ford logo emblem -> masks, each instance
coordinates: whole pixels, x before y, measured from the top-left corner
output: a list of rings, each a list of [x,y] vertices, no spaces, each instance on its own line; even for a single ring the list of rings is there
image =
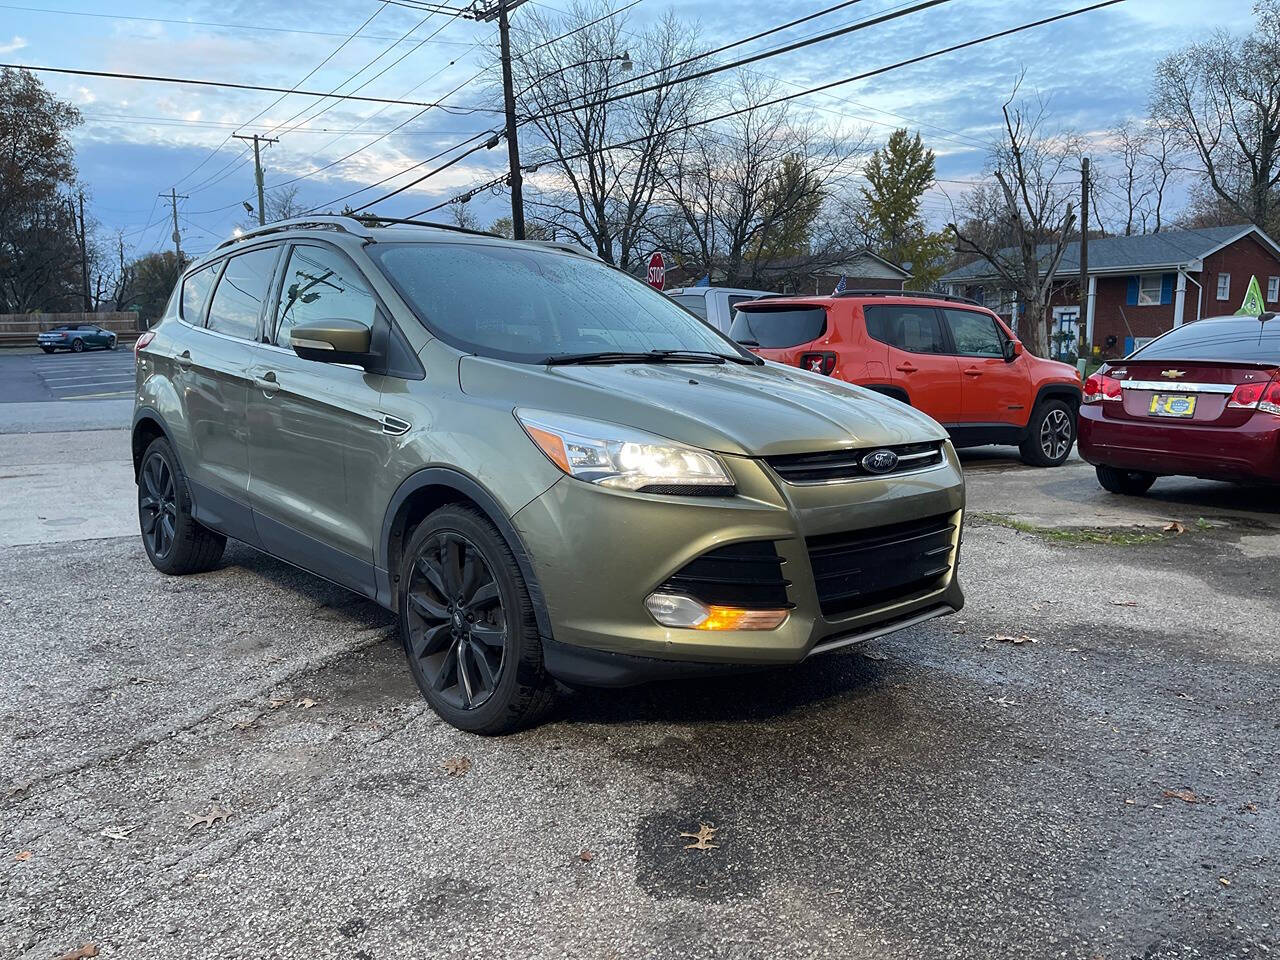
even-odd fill
[[[885,474],[894,470],[898,463],[899,458],[892,450],[880,449],[868,453],[862,457],[861,464],[868,472],[876,474]]]

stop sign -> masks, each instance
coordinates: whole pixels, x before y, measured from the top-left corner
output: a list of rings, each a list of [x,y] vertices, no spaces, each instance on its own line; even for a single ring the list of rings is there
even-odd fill
[[[647,282],[657,290],[663,290],[665,283],[665,263],[661,253],[655,252],[651,257],[649,263],[647,277]]]

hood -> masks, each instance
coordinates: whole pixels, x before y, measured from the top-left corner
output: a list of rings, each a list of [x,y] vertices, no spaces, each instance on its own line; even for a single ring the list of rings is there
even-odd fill
[[[460,362],[460,382],[464,393],[498,403],[576,415],[635,427],[676,441],[727,454],[758,457],[918,442],[945,438],[947,434],[933,419],[895,400],[835,379],[772,363],[761,366],[694,364],[626,364],[541,367],[465,355]]]

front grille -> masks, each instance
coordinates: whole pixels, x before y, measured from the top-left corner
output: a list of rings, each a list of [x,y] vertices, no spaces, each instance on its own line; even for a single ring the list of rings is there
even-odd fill
[[[717,548],[702,555],[687,564],[658,588],[660,592],[685,594],[706,603],[744,608],[773,609],[790,608],[786,588],[791,583],[782,576],[781,567],[784,561],[777,553],[773,541],[751,541]]]
[[[943,443],[939,441],[921,443],[863,448],[815,453],[769,457],[765,460],[784,481],[796,484],[815,483],[880,477],[935,466],[943,462]],[[866,455],[879,450],[890,450],[898,457],[896,465],[890,470],[878,473],[864,468],[862,461]]]
[[[845,616],[861,610],[894,602],[938,588],[944,583],[952,564],[956,514],[943,514],[935,516],[882,527],[807,538],[806,542],[821,610],[824,617]]]

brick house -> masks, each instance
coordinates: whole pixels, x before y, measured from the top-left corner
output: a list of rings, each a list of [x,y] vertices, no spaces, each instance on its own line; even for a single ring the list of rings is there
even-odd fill
[[[1241,303],[1251,276],[1257,277],[1267,304],[1280,310],[1280,246],[1255,225],[1242,225],[1192,230],[1173,230],[1150,235],[1089,238],[1088,312],[1083,331],[1079,322],[1079,243],[1070,243],[1065,250],[1051,296],[1050,350],[1061,359],[1070,359],[1079,341],[1087,352],[1105,358],[1124,355],[1152,338],[1179,325],[1204,317],[1233,313]],[[945,274],[940,282],[949,293],[970,297],[991,306],[1015,328],[1022,309],[984,261],[976,261]]]

